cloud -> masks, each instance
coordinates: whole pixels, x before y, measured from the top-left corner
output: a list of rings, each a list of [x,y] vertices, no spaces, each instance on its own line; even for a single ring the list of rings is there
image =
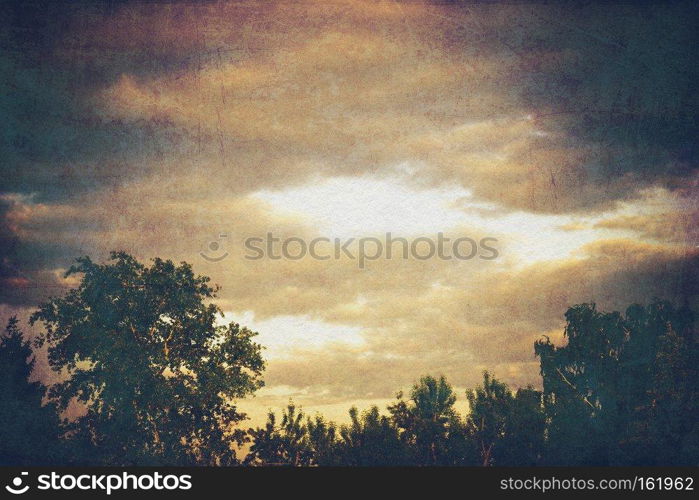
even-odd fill
[[[647,215],[629,215],[598,222],[595,228],[622,229],[634,232],[644,239],[651,239],[671,243],[680,243],[690,245],[697,242],[698,238],[696,229],[698,225],[699,215],[696,211],[676,212]]]
[[[29,307],[70,285],[60,277],[73,258],[85,254],[102,261],[110,250],[123,249],[143,260],[156,256],[188,261],[223,287],[219,302],[233,317],[241,313],[277,344],[284,325],[293,330],[282,357],[270,363],[264,402],[281,401],[290,393],[314,404],[387,398],[425,372],[443,372],[461,388],[474,384],[485,367],[520,386],[538,379],[531,344],[538,336],[560,334],[564,309],[578,302],[597,301],[602,309],[619,309],[657,296],[679,302],[696,300],[696,67],[691,45],[695,7],[686,5],[584,6],[349,1],[315,2],[120,3],[114,6],[47,7],[31,14],[32,5],[11,5],[0,64],[0,106],[6,119],[0,130],[3,186],[0,190],[0,301],[12,310]],[[334,231],[347,236],[374,236],[391,229],[399,238],[443,231],[453,236],[496,236],[501,256],[494,261],[380,260],[361,271],[353,259],[253,261],[244,258],[244,238],[267,233],[310,239]],[[199,255],[215,239],[230,256],[219,263],[208,262]],[[357,341],[347,345],[316,342],[326,328],[335,337],[347,331]]]
[[[570,305],[585,302],[596,302],[601,310],[623,310],[633,302],[646,303],[656,297],[679,303],[697,303],[696,277],[699,270],[699,254],[694,250],[669,249],[660,245],[638,243],[632,240],[608,240],[592,244],[582,250],[580,258],[535,264],[519,272],[485,273],[458,286],[421,287],[398,294],[391,291],[364,292],[365,301],[353,301],[354,310],[347,305],[348,313],[344,316],[336,309],[318,317],[362,326],[363,345],[336,345],[330,349],[316,349],[300,344],[282,361],[270,363],[267,379],[271,386],[283,384],[304,392],[306,404],[324,404],[337,398],[389,398],[397,388],[406,387],[422,373],[443,373],[458,386],[465,387],[476,384],[483,369],[491,370],[509,382],[519,386],[535,382],[539,366],[533,354],[533,342],[545,335],[562,342],[563,314]]]
[[[301,182],[310,177],[373,171],[418,158],[426,165],[415,174],[436,183],[457,182],[482,198],[520,209],[557,213],[610,208],[616,201],[632,199],[651,183],[678,189],[681,178],[691,172],[691,138],[695,129],[685,113],[697,104],[682,94],[691,87],[691,77],[674,67],[658,70],[683,58],[681,42],[686,27],[680,25],[672,37],[659,45],[649,45],[644,37],[654,25],[641,25],[638,35],[621,26],[625,41],[608,40],[586,26],[606,26],[594,10],[581,18],[552,9],[500,5],[492,21],[492,6],[465,12],[450,7],[418,6],[425,22],[418,28],[412,19],[381,18],[388,31],[367,30],[365,25],[321,19],[306,36],[274,40],[273,32],[265,32],[265,50],[255,57],[229,55],[182,72],[140,77],[125,73],[98,96],[97,105],[106,116],[128,121],[160,121],[183,128],[209,144],[207,168],[244,190],[278,183]],[[627,86],[650,66],[659,85]],[[657,12],[654,23],[665,24],[674,13]],[[501,28],[516,18],[529,20],[508,31]],[[279,10],[260,14],[277,20]],[[454,16],[452,23],[444,23],[445,12]],[[628,15],[644,16],[641,8]],[[429,27],[442,29],[440,38]],[[308,5],[298,8],[316,12]],[[366,8],[355,4],[349,10]]]

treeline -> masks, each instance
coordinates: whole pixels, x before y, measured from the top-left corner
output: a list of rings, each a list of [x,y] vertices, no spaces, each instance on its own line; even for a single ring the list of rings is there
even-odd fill
[[[467,393],[470,406],[470,413],[464,419],[454,408],[456,393],[444,377],[424,376],[412,389],[407,400],[400,393],[396,403],[388,406],[386,415],[382,415],[378,407],[373,406],[360,414],[355,407],[349,409],[350,424],[338,426],[319,415],[311,418],[291,403],[282,413],[280,420],[270,411],[265,427],[250,430],[252,445],[244,463],[252,465],[343,466],[427,465],[438,466],[509,465],[533,466],[540,463],[544,453],[545,416],[541,403],[541,393],[531,388],[521,389],[514,392],[485,372],[482,386]]]
[[[210,303],[217,290],[206,277],[195,276],[188,264],[155,259],[149,267],[125,253],[114,253],[109,263],[100,265],[82,257],[67,273],[80,275],[80,284],[64,296],[46,301],[30,319],[44,326],[33,344],[27,341],[13,317],[0,341],[0,463],[6,465],[279,465],[303,466],[440,465],[526,466],[537,465],[699,465],[699,355],[691,310],[660,301],[629,307],[624,314],[599,312],[593,304],[580,304],[566,311],[565,345],[557,346],[545,338],[533,346],[540,363],[543,390],[526,387],[514,390],[486,372],[480,385],[466,392],[470,410],[464,416],[455,411],[456,392],[444,377],[425,376],[382,413],[376,406],[361,412],[352,407],[348,424],[338,425],[319,415],[309,416],[291,403],[279,416],[270,412],[266,426],[242,430],[246,415],[233,403],[261,387],[264,362],[253,332],[234,323],[216,325],[220,310]],[[47,387],[32,379],[35,349],[45,346],[59,382]],[[70,419],[64,417],[72,404],[81,410]]]

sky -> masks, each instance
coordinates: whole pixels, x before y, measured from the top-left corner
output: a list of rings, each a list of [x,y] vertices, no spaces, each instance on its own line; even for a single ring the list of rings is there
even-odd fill
[[[217,302],[225,313],[221,321],[236,321],[257,331],[268,363],[263,390],[239,406],[256,418],[293,400],[305,408],[341,419],[351,405],[384,404],[424,374],[445,375],[461,394],[488,370],[514,387],[540,383],[533,342],[545,335],[561,342],[566,308],[591,301],[605,311],[656,298],[697,305],[697,67],[690,49],[696,42],[697,7],[677,1],[669,5],[545,5],[522,2],[318,1],[223,2],[5,3],[1,9],[0,52],[0,320],[15,314],[24,319],[43,300],[75,284],[62,276],[78,255],[104,261],[111,250],[126,250],[143,261],[157,256],[186,262],[221,286]],[[314,239],[405,238],[495,238],[496,259],[378,258],[360,266],[354,258],[250,259],[244,242],[270,233],[280,238]],[[40,354],[36,378],[50,380],[50,371]]]

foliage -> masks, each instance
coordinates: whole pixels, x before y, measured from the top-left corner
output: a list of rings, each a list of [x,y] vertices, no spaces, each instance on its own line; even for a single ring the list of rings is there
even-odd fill
[[[535,343],[535,352],[540,358],[543,381],[545,410],[548,421],[548,462],[553,464],[606,465],[626,464],[663,465],[697,463],[696,447],[691,452],[684,447],[697,442],[697,391],[699,387],[698,351],[692,328],[693,317],[687,308],[676,309],[667,302],[655,301],[645,308],[637,305],[628,308],[626,314],[597,312],[594,304],[583,304],[570,308],[566,314],[567,325],[564,331],[568,344],[557,348],[547,339]]]
[[[349,410],[351,424],[341,426],[340,433],[341,438],[338,447],[338,463],[343,465],[362,466],[373,466],[406,465],[409,459],[404,444],[400,438],[398,429],[388,417],[380,414],[378,407],[373,406],[360,414],[355,406]]]
[[[541,456],[544,438],[545,419],[541,403],[541,393],[530,387],[518,390],[514,394],[507,385],[497,380],[486,371],[483,376],[483,385],[467,393],[470,409],[468,423],[479,452],[481,465],[537,465]]]
[[[264,365],[259,346],[252,341],[255,333],[234,323],[223,326],[215,325],[219,309],[207,301],[215,296],[216,289],[208,285],[209,278],[194,275],[190,266],[157,259],[148,268],[126,253],[113,253],[109,264],[99,265],[84,257],[66,273],[82,275],[80,285],[62,298],[55,298],[42,305],[30,322],[42,321],[46,328],[38,343],[48,342],[49,363],[53,369],[65,373],[69,378],[51,387],[49,395],[63,411],[73,399],[79,401],[87,410],[85,415],[72,422],[68,430],[76,439],[92,446],[86,459],[107,464],[204,464],[221,465],[235,463],[235,454],[231,442],[242,442],[243,433],[231,427],[245,418],[232,401],[253,392],[262,385],[260,378]]]
[[[409,401],[405,401],[401,392],[398,396],[398,402],[388,408],[394,422],[399,429],[402,440],[411,452],[413,463],[421,465],[458,465],[465,458],[454,452],[454,447],[459,447],[465,437],[465,430],[454,408],[456,397],[452,387],[443,376],[438,379],[431,376],[425,376],[411,389]]]
[[[113,253],[108,264],[98,265],[85,256],[67,273],[80,275],[79,285],[62,297],[48,300],[30,317],[44,326],[33,347],[47,347],[48,360],[60,381],[47,388],[33,380],[36,352],[19,330],[17,318],[11,318],[0,343],[0,465],[229,465],[239,463],[234,451],[249,442],[245,465],[325,466],[416,466],[647,465],[699,465],[699,352],[691,311],[657,300],[647,306],[633,305],[624,312],[599,312],[594,304],[575,305],[565,313],[564,345],[554,345],[547,337],[535,343],[534,352],[539,358],[543,389],[512,388],[485,371],[481,385],[466,392],[470,411],[462,418],[455,409],[456,392],[444,377],[423,376],[405,396],[401,392],[383,415],[376,405],[362,412],[352,406],[348,423],[339,426],[320,415],[309,416],[291,402],[279,418],[270,410],[265,426],[243,431],[237,425],[246,417],[234,403],[262,386],[263,358],[253,332],[235,323],[217,325],[220,309],[210,303],[217,291],[206,277],[195,276],[189,264],[154,259],[149,267],[125,253]],[[69,404],[81,405],[85,414],[62,421]]]
[[[55,408],[50,404],[44,405],[45,388],[38,382],[29,381],[35,362],[29,342],[23,338],[16,317],[11,317],[8,322],[5,333],[0,339],[0,465],[50,465],[59,463],[62,452],[62,445],[59,439],[61,433]]]
[[[249,465],[261,464],[274,465],[290,465],[294,466],[311,465],[312,452],[309,440],[309,431],[304,420],[305,414],[292,403],[291,402],[283,412],[280,425],[277,425],[277,419],[274,412],[269,411],[267,423],[264,428],[250,429],[249,433],[253,440],[253,444],[245,461]]]

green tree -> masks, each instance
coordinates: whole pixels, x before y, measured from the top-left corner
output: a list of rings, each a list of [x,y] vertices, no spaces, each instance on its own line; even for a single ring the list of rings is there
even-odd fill
[[[425,376],[411,389],[409,401],[404,400],[402,393],[398,393],[398,402],[388,408],[396,425],[400,430],[402,439],[411,450],[415,463],[422,465],[456,465],[466,458],[462,455],[465,436],[463,426],[454,407],[456,396],[452,387],[443,376],[438,379],[431,376]]]
[[[246,465],[276,465],[307,466],[313,464],[313,451],[309,440],[308,429],[305,421],[306,415],[291,402],[282,413],[281,423],[277,426],[277,418],[274,412],[270,411],[264,428],[251,429],[248,431],[253,443],[245,460]]]
[[[665,329],[665,333],[659,336],[656,354],[651,373],[651,379],[645,404],[638,407],[641,418],[633,419],[642,423],[637,429],[642,431],[644,427],[650,438],[646,450],[652,450],[652,457],[642,452],[635,455],[641,463],[651,463],[655,465],[699,465],[699,350],[693,338],[682,331],[676,323],[674,327],[670,322]],[[638,434],[630,434],[638,442]]]
[[[481,460],[481,465],[488,466],[493,464],[494,447],[504,438],[514,398],[508,387],[494,378],[486,371],[483,375],[483,385],[467,393],[470,408],[469,423],[478,444]]]
[[[55,298],[40,306],[30,321],[44,323],[45,330],[38,343],[48,342],[49,361],[53,369],[69,375],[67,380],[52,387],[49,395],[63,411],[73,399],[85,405],[86,414],[72,423],[69,431],[74,438],[94,446],[87,461],[112,465],[149,464],[201,464],[222,465],[236,463],[232,441],[241,442],[245,433],[232,427],[245,418],[233,401],[250,394],[262,385],[260,377],[264,367],[260,346],[252,341],[255,333],[234,323],[217,327],[216,318],[222,312],[210,302],[218,289],[210,286],[208,278],[194,275],[190,265],[155,258],[149,268],[124,252],[113,252],[109,263],[100,265],[81,257],[66,275],[81,275],[80,284],[61,298]]]
[[[546,413],[549,420],[549,460],[558,465],[608,465],[608,442],[615,437],[614,421],[618,419],[620,406],[614,404],[622,389],[617,386],[622,376],[619,358],[627,333],[622,316],[618,313],[599,313],[593,304],[582,304],[570,308],[565,314],[567,322],[564,333],[568,341],[566,346],[556,347],[547,339],[535,343],[535,352],[540,359],[543,381]]]
[[[398,430],[389,417],[380,414],[378,407],[373,406],[360,414],[355,406],[349,410],[350,424],[341,426],[336,462],[341,465],[356,466],[375,466],[406,465],[410,463],[405,444],[401,441]]]
[[[484,466],[495,465],[526,466],[536,465],[541,458],[544,436],[545,419],[541,403],[541,393],[531,388],[518,389],[514,394],[509,387],[492,376],[486,371],[483,375],[483,382],[481,386],[467,393],[470,409],[468,424],[473,438],[477,445],[480,458],[480,464]]]
[[[281,423],[277,426],[277,418],[274,412],[269,412],[265,428],[250,429],[249,433],[253,443],[245,460],[246,465],[279,465],[302,466],[318,465],[322,466],[331,465],[345,465],[339,446],[337,426],[320,415],[316,415],[314,418],[308,417],[291,402],[282,413]]]
[[[655,301],[646,307],[635,305],[628,308],[624,317],[619,312],[603,313],[597,311],[594,304],[583,304],[572,307],[566,313],[565,346],[556,347],[547,338],[536,343],[535,352],[540,359],[544,390],[544,402],[548,425],[547,461],[557,465],[614,465],[697,464],[697,456],[692,447],[697,438],[697,392],[699,380],[697,346],[694,336],[692,315],[687,308],[676,309],[667,302]]]
[[[539,465],[544,458],[544,454],[546,419],[542,402],[542,392],[529,387],[518,389],[515,393],[511,415],[504,441],[501,447],[496,450],[495,460],[498,465],[509,466],[532,466]]]
[[[306,426],[308,435],[309,445],[312,451],[313,459],[313,463],[317,465],[342,465],[339,459],[338,450],[338,434],[336,424],[327,420],[322,416],[318,414],[312,419],[308,418]]]
[[[0,336],[0,465],[6,466],[49,465],[61,464],[65,450],[60,438],[61,434],[60,422],[53,404],[43,404],[45,389],[41,383],[30,381],[35,362],[29,342],[24,339],[15,316],[8,321],[4,336]]]

